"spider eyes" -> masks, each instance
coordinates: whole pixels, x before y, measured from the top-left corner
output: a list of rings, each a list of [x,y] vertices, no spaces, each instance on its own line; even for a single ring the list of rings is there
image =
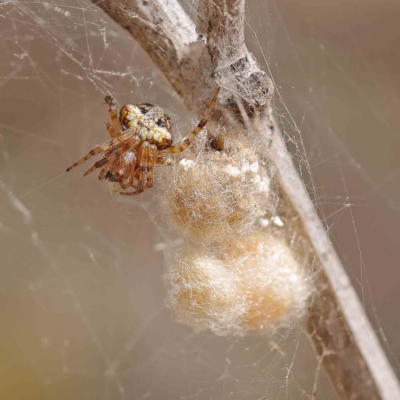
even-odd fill
[[[161,109],[150,103],[143,103],[137,106],[140,111],[142,115],[145,115],[152,111],[153,111],[152,114],[155,114],[154,117],[157,118],[157,115],[163,114]],[[161,116],[161,118],[158,118],[156,122],[157,125],[162,128],[167,128],[167,123],[166,119],[170,119],[165,115],[165,117]]]
[[[158,119],[157,124],[159,127],[163,127],[164,128],[166,127],[166,123],[161,119]]]
[[[139,106],[139,109],[143,115],[147,114],[151,109],[155,107],[153,104],[149,103],[144,103]]]

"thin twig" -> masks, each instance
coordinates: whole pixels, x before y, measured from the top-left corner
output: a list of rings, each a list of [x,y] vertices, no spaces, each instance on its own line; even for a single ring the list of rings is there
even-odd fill
[[[155,64],[163,73],[169,83],[180,96],[188,109],[198,109],[201,101],[209,97],[214,79],[223,89],[224,115],[229,115],[230,121],[235,120],[238,127],[242,127],[244,122],[253,124],[254,131],[270,137],[271,143],[270,155],[277,169],[282,191],[282,201],[291,211],[293,220],[298,220],[297,228],[306,246],[312,248],[315,255],[314,267],[320,270],[317,279],[318,293],[315,297],[307,327],[315,347],[341,399],[374,399],[389,400],[400,399],[400,387],[395,375],[378,341],[355,292],[327,236],[322,224],[287,152],[270,105],[273,87],[267,75],[259,68],[244,44],[244,0],[199,0],[197,28],[176,0],[92,0],[95,4],[103,9],[112,19],[129,32],[147,53]],[[235,99],[240,98],[240,105]]]

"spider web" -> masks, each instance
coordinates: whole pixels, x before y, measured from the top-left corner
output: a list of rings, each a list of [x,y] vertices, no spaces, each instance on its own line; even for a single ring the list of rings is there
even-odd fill
[[[166,261],[181,242],[172,237],[157,223],[157,187],[132,200],[113,196],[94,177],[82,179],[79,172],[65,175],[64,169],[88,150],[107,138],[104,126],[107,116],[103,95],[115,92],[117,102],[152,102],[168,110],[176,132],[187,133],[198,115],[188,115],[143,51],[99,9],[89,1],[60,1],[0,2],[0,225],[2,264],[0,282],[3,311],[0,335],[0,398],[37,399],[137,399],[307,399],[316,398],[333,399],[337,398],[301,326],[263,338],[227,339],[205,334],[197,335],[174,322],[164,304],[165,291],[161,278]],[[282,0],[275,2],[247,2],[247,45],[275,80],[277,107],[285,138],[303,180],[397,372],[400,349],[400,322],[396,305],[400,302],[400,276],[396,261],[399,232],[399,134],[399,59],[392,56],[400,35],[394,7],[400,8],[396,2],[336,2],[318,9],[312,0],[299,5]],[[196,1],[181,1],[190,16],[196,17]]]

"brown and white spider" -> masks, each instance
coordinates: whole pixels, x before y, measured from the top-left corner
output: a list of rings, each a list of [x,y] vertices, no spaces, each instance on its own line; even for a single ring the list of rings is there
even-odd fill
[[[218,94],[220,89],[218,87],[208,108],[208,112],[189,135],[183,141],[180,145],[173,145],[173,138],[170,117],[160,108],[152,104],[146,103],[135,105],[128,104],[122,107],[118,118],[115,104],[111,96],[106,96],[105,101],[108,106],[111,123],[106,123],[106,129],[111,139],[103,144],[97,146],[91,150],[83,157],[70,166],[66,171],[71,170],[93,156],[103,152],[103,157],[84,173],[84,177],[98,168],[102,168],[98,176],[100,180],[106,179],[118,183],[122,191],[133,186],[134,191],[126,192],[120,191],[119,193],[125,195],[136,195],[153,186],[154,180],[154,167],[172,161],[165,158],[165,154],[182,152],[189,146],[196,136],[204,127],[208,121],[215,106]]]

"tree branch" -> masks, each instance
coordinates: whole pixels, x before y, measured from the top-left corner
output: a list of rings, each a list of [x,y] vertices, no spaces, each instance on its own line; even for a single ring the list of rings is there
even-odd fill
[[[400,399],[400,389],[399,384],[378,341],[355,292],[330,242],[286,149],[270,105],[273,89],[271,81],[265,73],[259,69],[254,59],[245,46],[243,29],[244,23],[244,0],[199,0],[197,29],[176,0],[92,0],[136,39],[182,99],[188,109],[199,109],[201,100],[209,98],[215,81],[223,88],[224,116],[229,115],[229,121],[235,123],[238,130],[243,130],[243,123],[253,131],[271,140],[271,150],[269,154],[277,168],[282,194],[281,203],[296,226],[297,235],[301,235],[304,251],[315,255],[314,265],[319,271],[316,284],[318,288],[307,325],[308,332],[341,399],[380,399],[385,400]]]
[[[214,71],[224,67],[228,62],[232,64],[240,59],[247,51],[244,40],[244,8],[245,2],[241,0],[230,0],[227,2],[213,2],[206,0],[200,0],[198,7],[198,15],[196,29],[197,33],[202,34],[208,38],[208,49],[211,57]]]

